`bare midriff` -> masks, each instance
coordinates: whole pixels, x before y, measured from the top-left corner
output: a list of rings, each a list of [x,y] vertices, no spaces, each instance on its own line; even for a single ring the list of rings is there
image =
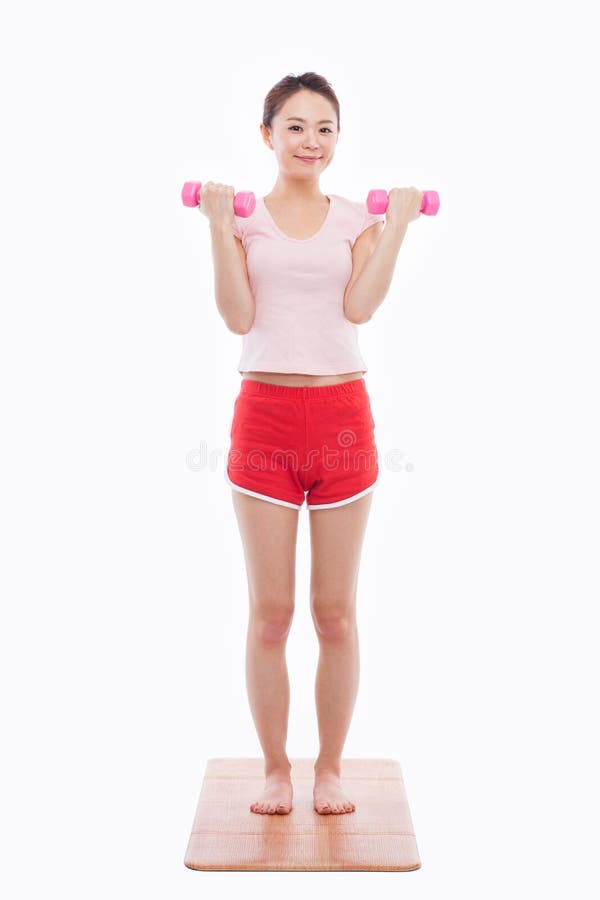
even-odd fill
[[[340,383],[364,377],[362,371],[352,372],[333,375],[317,375],[297,373],[280,373],[247,371],[242,373],[242,378],[265,382],[266,383],[286,385],[291,386],[316,386]]]

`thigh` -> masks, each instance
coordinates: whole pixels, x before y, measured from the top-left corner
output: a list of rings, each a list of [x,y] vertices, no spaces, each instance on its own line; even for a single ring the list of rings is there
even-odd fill
[[[295,594],[296,549],[299,511],[248,495],[232,488],[232,498],[243,546],[247,576],[251,613],[258,614],[271,621],[283,621],[293,613]]]
[[[309,510],[311,549],[310,603],[313,619],[324,623],[328,620],[355,614],[356,592],[362,547],[373,496],[371,492],[356,500],[341,506],[319,510]]]
[[[256,392],[242,389],[236,400],[230,432],[231,443],[227,460],[227,478],[231,485],[239,488],[241,492],[250,492],[259,499],[272,500],[299,510],[304,503],[305,495],[299,472],[304,446],[305,433],[304,414],[302,404],[276,394]]]
[[[307,462],[305,480],[308,510],[322,510],[356,501],[364,494],[375,489],[379,479],[378,450],[375,442],[374,423],[369,397],[362,380],[349,383],[356,386],[352,391],[334,396],[326,402],[317,400],[307,405]]]

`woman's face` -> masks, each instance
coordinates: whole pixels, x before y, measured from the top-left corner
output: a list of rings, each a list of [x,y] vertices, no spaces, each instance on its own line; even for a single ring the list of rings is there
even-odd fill
[[[270,130],[261,124],[261,130],[266,144],[274,150],[281,171],[293,178],[318,178],[320,174],[329,164],[333,158],[338,137],[337,122],[335,111],[330,103],[322,95],[309,90],[303,89],[290,96],[272,121],[272,126]],[[299,157],[319,157],[315,162],[305,162]]]

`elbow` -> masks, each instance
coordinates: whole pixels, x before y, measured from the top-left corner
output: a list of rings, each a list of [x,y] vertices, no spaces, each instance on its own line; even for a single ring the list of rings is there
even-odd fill
[[[347,295],[344,300],[343,307],[344,317],[351,323],[356,325],[363,324],[369,320],[371,316],[359,315],[350,311],[349,295]]]
[[[237,304],[234,306],[228,304],[226,308],[223,304],[218,304],[219,310],[228,330],[237,335],[243,335],[248,333],[254,324],[255,312],[254,300],[251,304],[244,304],[244,306]]]
[[[351,323],[357,325],[364,324],[370,320],[371,316],[363,316],[359,317],[355,316],[352,316],[345,312],[344,314],[346,319]]]
[[[247,333],[251,329],[244,328],[238,325],[228,324],[228,328],[231,333],[238,335],[243,335]]]
[[[246,323],[240,324],[239,322],[231,323],[227,323],[228,329],[233,333],[239,335],[245,335],[251,330],[254,320],[248,324]]]

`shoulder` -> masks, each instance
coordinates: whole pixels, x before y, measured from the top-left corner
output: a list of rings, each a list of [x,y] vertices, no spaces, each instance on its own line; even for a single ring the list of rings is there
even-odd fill
[[[257,200],[253,211],[250,216],[234,216],[232,231],[235,237],[241,242],[245,249],[247,249],[247,242],[260,227],[262,220],[262,210],[261,205]]]
[[[340,195],[334,194],[329,195],[335,202],[337,207],[348,215],[360,219],[363,214],[365,208],[366,210],[365,204],[360,201],[350,199]]]
[[[368,211],[366,200],[356,200],[333,194],[347,226],[350,238],[352,243],[368,228],[377,223],[381,223],[379,228],[373,230],[378,236],[381,232],[386,219],[384,214],[373,214]]]

